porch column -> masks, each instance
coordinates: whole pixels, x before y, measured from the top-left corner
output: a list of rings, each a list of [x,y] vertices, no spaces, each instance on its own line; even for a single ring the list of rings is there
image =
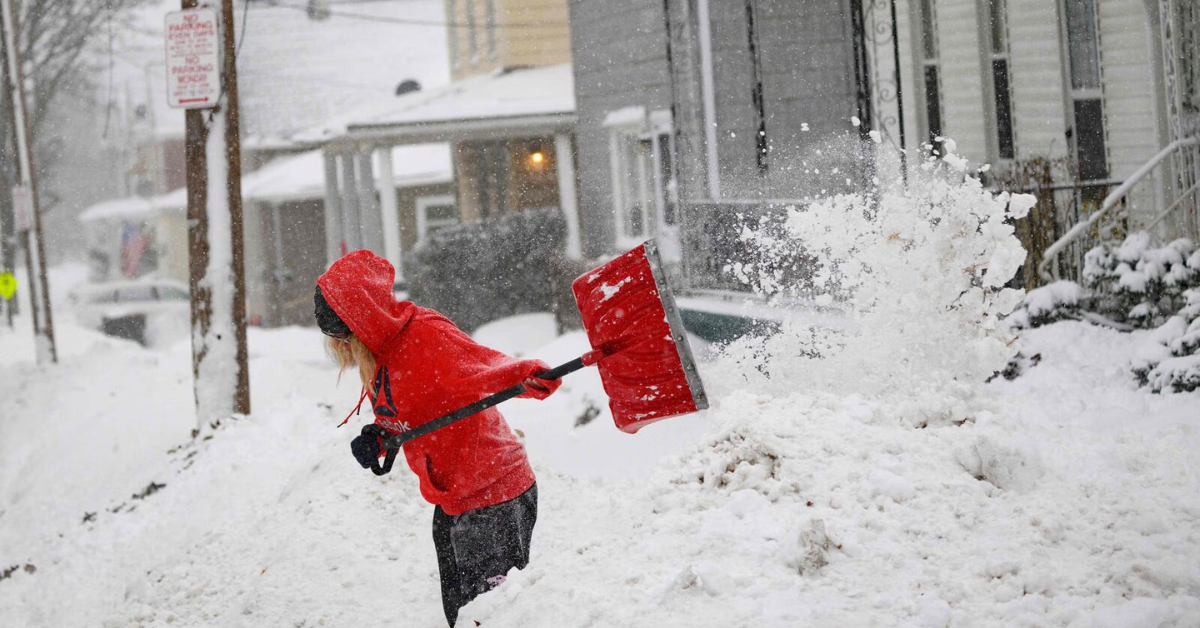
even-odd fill
[[[342,206],[343,225],[344,229],[343,237],[347,252],[362,249],[362,234],[355,161],[352,152],[341,152],[338,157],[340,163],[341,177],[340,195]]]
[[[281,211],[278,203],[272,203],[267,206],[270,214],[272,229],[272,259],[271,264],[273,268],[271,279],[271,298],[268,310],[269,321],[272,326],[283,326],[283,319],[282,296],[284,284],[290,280],[290,274],[286,266],[283,254],[282,225]]]
[[[396,191],[394,180],[392,146],[385,146],[377,151],[379,159],[379,177],[378,184],[383,226],[383,233],[385,256],[395,267],[397,279],[403,279],[402,255],[398,207]]]
[[[341,256],[344,237],[336,155],[327,150],[323,153],[325,169],[325,187],[324,210],[326,242],[327,264],[331,264]]]
[[[384,254],[383,224],[377,196],[373,167],[373,147],[365,146],[354,152],[354,157],[358,178],[358,192],[362,248],[368,249],[380,255]]]
[[[556,168],[559,192],[560,207],[566,217],[567,231],[566,254],[570,259],[582,259],[582,248],[576,184],[576,176],[574,162],[574,154],[571,135],[564,133],[558,133],[555,137]]]

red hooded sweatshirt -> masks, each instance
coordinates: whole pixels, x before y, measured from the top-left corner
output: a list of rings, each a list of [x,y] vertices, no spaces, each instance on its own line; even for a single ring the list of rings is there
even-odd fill
[[[374,404],[375,423],[392,433],[406,431],[511,386],[550,367],[540,360],[517,360],[476,343],[439,313],[393,297],[394,269],[388,261],[365,249],[341,257],[317,281],[327,302],[377,359]],[[423,497],[452,515],[514,499],[531,487],[535,480],[522,444],[516,439],[496,407],[404,444],[404,454],[410,467],[418,476]],[[549,392],[529,391],[521,397],[542,399],[558,388],[559,381],[545,382]]]

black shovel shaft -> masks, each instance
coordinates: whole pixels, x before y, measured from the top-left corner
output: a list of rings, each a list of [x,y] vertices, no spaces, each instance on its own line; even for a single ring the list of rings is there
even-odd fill
[[[404,432],[388,436],[383,443],[387,453],[384,463],[374,462],[371,468],[376,475],[383,475],[389,473],[399,450],[404,444],[511,399],[526,392],[525,384],[517,384],[489,396],[476,402]],[[534,375],[538,379],[555,380],[585,367],[583,356],[554,368]]]

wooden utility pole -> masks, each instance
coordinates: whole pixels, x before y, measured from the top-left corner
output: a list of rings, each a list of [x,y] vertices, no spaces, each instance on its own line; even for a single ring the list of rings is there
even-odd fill
[[[240,152],[233,0],[221,0],[217,13],[221,42],[221,94],[214,107],[211,102],[204,108],[189,108],[186,113],[187,208],[194,379],[198,426],[236,414],[248,414],[250,409],[245,320],[243,237],[240,168]],[[184,11],[197,8],[198,0],[181,0]]]
[[[24,76],[18,48],[18,27],[13,0],[0,0],[0,22],[3,28],[4,46],[7,65],[6,77],[12,105],[14,143],[18,154],[19,178],[27,196],[31,225],[17,225],[24,230],[23,238],[31,298],[30,303],[34,324],[36,355],[38,363],[57,362],[57,355],[49,290],[44,239],[40,213],[39,192],[33,152],[32,129],[26,107]],[[14,191],[14,215],[18,200]],[[39,283],[40,290],[33,289]]]

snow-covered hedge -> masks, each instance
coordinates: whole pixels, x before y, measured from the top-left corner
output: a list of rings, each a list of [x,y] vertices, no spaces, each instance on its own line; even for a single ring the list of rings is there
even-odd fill
[[[1088,296],[1086,291],[1074,282],[1064,280],[1055,282],[1028,292],[1021,306],[1006,319],[1014,329],[1034,328],[1062,320],[1077,320]]]
[[[1151,237],[1145,231],[1129,235],[1120,245],[1104,244],[1093,249],[1086,254],[1083,278],[1084,287],[1092,293],[1092,310],[1140,328],[1151,328],[1161,325],[1184,305],[1184,291],[1200,285],[1200,251],[1190,239],[1178,239],[1160,248],[1153,247]]]
[[[1141,384],[1149,387],[1155,392],[1182,392],[1200,389],[1200,289],[1190,289],[1185,294],[1187,305],[1152,333],[1148,345],[1141,356],[1134,362],[1133,369]]]
[[[521,212],[482,222],[466,224],[434,233],[417,247],[407,268],[410,272],[410,297],[420,305],[436,309],[450,318],[463,329],[469,331],[491,321],[518,314],[553,310],[561,257],[565,241],[565,218],[556,208]]]
[[[1059,321],[1084,319],[1103,322],[1119,329],[1151,329],[1163,324],[1185,305],[1187,290],[1200,286],[1200,251],[1189,239],[1178,239],[1163,247],[1153,247],[1151,237],[1143,231],[1131,235],[1119,244],[1104,244],[1086,252],[1083,285],[1068,281],[1059,281],[1028,292],[1023,305],[1006,320],[1015,329],[1037,327]]]

